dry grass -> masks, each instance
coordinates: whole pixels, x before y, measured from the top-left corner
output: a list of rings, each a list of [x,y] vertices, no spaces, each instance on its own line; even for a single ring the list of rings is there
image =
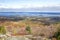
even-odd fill
[[[18,32],[17,33],[20,31],[16,29],[21,29],[22,27],[25,28],[28,24],[31,28],[31,31],[33,35],[40,35],[41,36],[42,35],[48,37],[53,36],[55,32],[56,32],[60,25],[60,23],[56,24],[51,24],[48,26],[49,25],[45,25],[41,22],[39,22],[33,21],[35,22],[28,20],[21,20],[23,21],[19,21],[15,22],[11,21],[0,22],[0,26],[2,26],[2,25],[6,27],[12,27],[8,29],[11,30],[12,33],[14,33],[14,31],[11,29],[13,29]],[[23,33],[26,33],[26,31],[24,32],[23,30]],[[6,30],[8,30],[7,28]],[[17,32],[15,32],[15,33],[16,33]]]

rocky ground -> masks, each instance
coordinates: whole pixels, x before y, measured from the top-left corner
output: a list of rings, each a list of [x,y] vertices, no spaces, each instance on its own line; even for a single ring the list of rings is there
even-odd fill
[[[16,36],[4,37],[0,37],[0,40],[52,40],[44,37],[39,36],[35,37],[34,37],[31,35],[26,35],[22,36]]]

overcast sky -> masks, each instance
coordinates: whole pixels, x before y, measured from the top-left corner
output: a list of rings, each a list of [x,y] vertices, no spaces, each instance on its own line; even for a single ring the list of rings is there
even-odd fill
[[[36,7],[34,8],[40,7],[38,8],[45,7],[52,7],[57,6],[55,7],[59,6],[60,8],[60,0],[0,0],[0,8],[17,8],[15,9],[20,8],[33,8]],[[58,10],[57,7],[56,9]],[[54,8],[53,7],[53,9],[54,9]],[[59,10],[60,10],[60,9],[59,8]]]

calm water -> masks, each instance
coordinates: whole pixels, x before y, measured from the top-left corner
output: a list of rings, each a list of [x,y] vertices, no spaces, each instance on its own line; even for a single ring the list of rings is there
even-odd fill
[[[0,16],[45,16],[43,17],[50,16],[60,16],[60,13],[58,12],[0,12]]]

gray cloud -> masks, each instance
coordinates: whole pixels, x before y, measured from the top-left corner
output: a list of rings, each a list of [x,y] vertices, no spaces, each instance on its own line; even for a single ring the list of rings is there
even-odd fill
[[[60,6],[52,6],[48,7],[38,7],[26,8],[15,9],[9,8],[0,8],[0,12],[23,12],[34,11],[59,11],[60,13]]]

